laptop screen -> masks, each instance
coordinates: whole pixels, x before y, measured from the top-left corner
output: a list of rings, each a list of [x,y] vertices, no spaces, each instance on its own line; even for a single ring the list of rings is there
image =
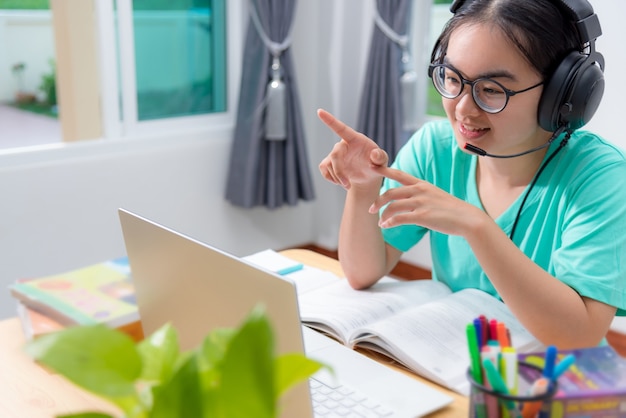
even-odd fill
[[[130,212],[120,208],[119,214],[125,244],[135,288],[138,308],[145,335],[149,335],[167,322],[171,322],[178,332],[181,349],[195,348],[211,330],[222,327],[234,327],[239,325],[256,305],[262,304],[273,326],[278,354],[294,352],[304,353],[303,340],[295,285],[286,278],[273,273]],[[308,385],[304,383],[286,393],[284,416],[308,416],[311,406]]]

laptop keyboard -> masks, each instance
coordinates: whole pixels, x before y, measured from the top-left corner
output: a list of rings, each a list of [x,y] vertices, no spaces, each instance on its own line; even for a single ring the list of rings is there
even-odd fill
[[[344,417],[347,418],[367,418],[390,417],[394,415],[394,411],[384,406],[360,392],[354,389],[344,385],[340,385],[332,386],[314,378],[309,378],[314,414],[316,418]]]

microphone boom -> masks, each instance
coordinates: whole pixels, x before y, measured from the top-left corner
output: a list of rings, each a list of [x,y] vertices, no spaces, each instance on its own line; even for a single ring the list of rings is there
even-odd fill
[[[484,156],[494,158],[512,158],[522,156],[534,152],[538,151],[547,147],[551,145],[554,140],[565,130],[566,126],[562,126],[554,132],[548,141],[544,144],[534,148],[518,153],[505,155],[491,154],[481,148],[469,143],[465,143],[464,148],[465,149],[480,156]]]

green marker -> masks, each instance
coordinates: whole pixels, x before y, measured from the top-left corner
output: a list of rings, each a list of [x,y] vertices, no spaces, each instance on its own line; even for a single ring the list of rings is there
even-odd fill
[[[480,362],[480,356],[476,330],[473,324],[468,324],[466,328],[466,333],[467,337],[471,364],[470,368],[473,380],[477,383],[482,385],[483,383],[482,372]],[[477,418],[487,418],[486,407],[484,400],[484,394],[478,390],[472,395]]]
[[[510,395],[507,387],[505,382],[493,363],[490,359],[485,359],[483,362],[483,366],[485,371],[487,380],[495,392],[506,395]],[[511,417],[520,417],[520,413],[515,406],[515,402],[509,399],[501,399],[504,403],[506,408],[509,412]]]
[[[466,328],[466,332],[467,336],[471,366],[471,373],[473,378],[476,383],[482,384],[483,382],[480,363],[480,352],[479,352],[477,336],[475,328],[472,324],[468,324]]]

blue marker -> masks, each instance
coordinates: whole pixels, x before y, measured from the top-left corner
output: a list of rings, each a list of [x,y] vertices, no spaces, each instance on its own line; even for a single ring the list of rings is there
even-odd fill
[[[547,347],[545,355],[544,369],[542,375],[548,379],[553,381],[554,375],[554,370],[557,352],[556,347],[551,345]]]
[[[554,370],[552,379],[556,381],[575,361],[575,356],[572,354],[568,354],[568,355],[561,359],[561,360],[554,368]]]
[[[479,351],[480,353],[480,350],[485,343],[483,336],[483,325],[480,319],[476,318],[478,319],[474,319],[473,324],[476,332],[477,338],[477,343]]]
[[[286,275],[303,269],[303,264],[299,263],[301,264],[295,264],[291,266],[286,267],[275,272],[281,275]]]

